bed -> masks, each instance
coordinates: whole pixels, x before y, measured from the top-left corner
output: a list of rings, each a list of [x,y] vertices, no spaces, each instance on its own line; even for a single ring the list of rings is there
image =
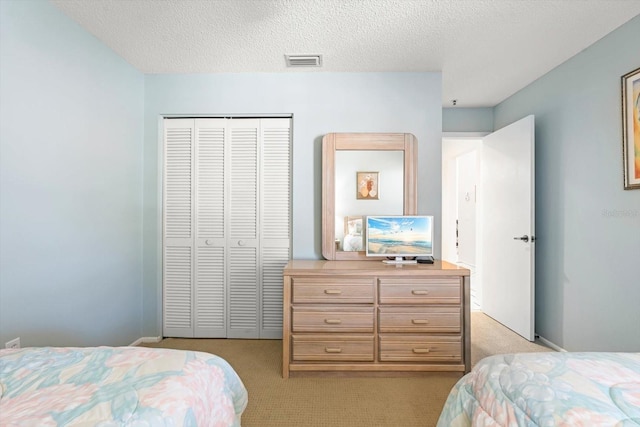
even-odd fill
[[[492,356],[482,360],[454,386],[446,402],[438,422],[437,427],[490,426],[614,426],[623,427],[640,425],[640,353],[587,353],[552,352],[548,353],[527,353]]]
[[[240,418],[247,404],[247,392],[239,376],[225,360],[217,356],[203,352],[137,347],[114,347],[68,348],[43,347],[35,348],[0,350],[0,426],[195,426],[240,426]]]

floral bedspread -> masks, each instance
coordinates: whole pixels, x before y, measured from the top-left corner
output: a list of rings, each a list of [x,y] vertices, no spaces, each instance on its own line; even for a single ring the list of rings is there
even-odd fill
[[[640,353],[586,353],[556,352],[550,353],[527,353],[492,356],[481,360],[470,373],[461,378],[449,395],[438,423],[437,427],[480,426],[540,426],[577,427],[616,426],[621,427],[640,426]]]
[[[220,357],[202,352],[134,347],[62,348],[44,347],[0,351],[0,426],[240,426],[240,417],[247,404],[247,392],[241,380],[229,364]]]

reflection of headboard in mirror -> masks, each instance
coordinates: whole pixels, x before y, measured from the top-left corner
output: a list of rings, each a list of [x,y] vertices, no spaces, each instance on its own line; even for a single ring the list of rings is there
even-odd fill
[[[417,215],[417,140],[412,134],[394,133],[332,133],[324,136],[322,151],[322,253],[325,258],[331,260],[348,260],[367,259],[364,251],[343,251],[344,235],[344,221],[346,217],[372,215]],[[365,179],[372,173],[377,173],[375,181],[376,188],[372,196],[364,197],[358,191],[358,179],[357,172],[367,172]]]

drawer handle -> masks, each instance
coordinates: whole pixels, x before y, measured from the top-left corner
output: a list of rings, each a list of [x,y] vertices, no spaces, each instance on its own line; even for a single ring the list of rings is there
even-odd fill
[[[412,290],[412,294],[415,295],[428,295],[429,293],[429,291],[425,290]]]
[[[428,353],[431,351],[427,348],[428,349],[420,348],[414,348],[412,351],[417,354],[423,354]]]
[[[341,320],[339,319],[325,319],[325,323],[330,324],[341,324]]]
[[[325,348],[325,352],[328,353],[341,353],[342,351],[342,349],[340,348],[327,348],[329,347]]]
[[[333,289],[325,289],[324,292],[325,294],[334,295],[339,295],[343,292],[341,290]]]
[[[430,322],[426,319],[412,319],[412,323],[415,324],[427,324]]]

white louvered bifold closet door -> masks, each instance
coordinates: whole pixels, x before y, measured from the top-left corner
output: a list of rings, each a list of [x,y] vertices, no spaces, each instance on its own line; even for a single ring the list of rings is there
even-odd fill
[[[291,202],[291,130],[290,119],[271,119],[261,121],[262,158],[260,198],[261,202],[260,216],[261,232],[260,246],[262,287],[261,291],[262,301],[260,338],[282,338],[283,269],[291,257],[290,246],[291,214],[290,210]]]
[[[227,329],[227,338],[259,338],[259,305],[258,242],[258,155],[259,119],[230,120],[228,127],[230,138],[230,156],[229,156],[231,180],[229,193],[228,264],[228,296],[229,318]]]
[[[163,214],[163,336],[193,337],[193,284],[192,280],[193,260],[193,184],[192,179],[194,138],[195,132],[193,120],[165,120],[164,133],[164,151]]]
[[[194,280],[194,338],[211,338],[226,337],[226,327],[225,258],[226,246],[225,223],[225,190],[227,173],[225,171],[226,119],[197,119],[195,123],[196,138],[195,161],[195,222],[196,226]]]
[[[165,119],[163,207],[163,335],[179,337],[282,338],[282,269],[290,258],[291,208],[291,119]]]

